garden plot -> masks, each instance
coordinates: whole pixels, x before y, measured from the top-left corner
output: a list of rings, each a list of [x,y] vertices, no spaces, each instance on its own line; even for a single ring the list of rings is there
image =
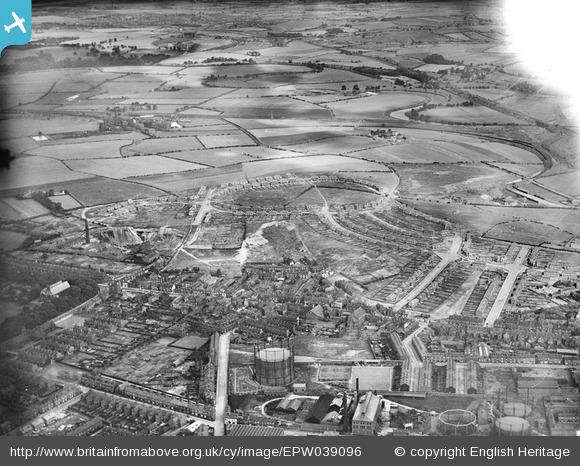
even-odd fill
[[[122,153],[125,155],[150,155],[188,150],[202,149],[204,147],[200,142],[197,137],[193,136],[187,137],[156,138],[152,139],[145,139],[125,148]]]
[[[92,177],[94,175],[83,173],[78,173],[68,168],[60,161],[54,159],[36,156],[17,157],[11,164],[9,171],[0,171],[0,190],[4,190],[38,186],[65,182],[67,181]]]
[[[90,206],[125,201],[129,199],[136,199],[160,196],[166,193],[156,189],[136,183],[115,180],[98,177],[95,177],[88,180],[63,184],[62,188],[67,190],[71,195],[85,206]]]
[[[428,102],[429,98],[423,95],[408,93],[390,93],[350,99],[329,103],[325,105],[332,110],[336,118],[343,119],[382,119],[387,117],[391,111],[400,109],[413,107]]]
[[[97,175],[109,178],[118,179],[141,176],[185,171],[203,168],[203,166],[178,160],[152,155],[147,155],[143,156],[108,160],[106,164],[98,160],[72,160],[67,163],[74,171]]]
[[[97,159],[121,157],[121,147],[134,143],[132,139],[121,139],[121,140],[87,142],[81,142],[65,144],[46,145],[27,151],[28,154],[55,158],[61,160],[90,159]]]

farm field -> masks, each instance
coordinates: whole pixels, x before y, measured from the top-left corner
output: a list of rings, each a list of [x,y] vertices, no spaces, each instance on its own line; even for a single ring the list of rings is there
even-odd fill
[[[464,226],[482,234],[489,230],[497,224],[504,222],[516,221],[524,218],[528,221],[543,223],[571,233],[576,236],[580,236],[580,225],[576,215],[571,215],[569,209],[561,208],[521,207],[467,205],[430,202],[413,201],[412,205],[418,209],[430,214]]]
[[[486,107],[477,106],[471,107],[440,107],[421,111],[420,114],[429,119],[429,121],[445,123],[453,123],[470,124],[474,123],[503,124],[516,124],[521,122],[517,119]]]
[[[538,164],[529,163],[531,164],[513,163],[501,163],[493,162],[492,165],[523,176],[531,176],[535,174],[540,172],[543,168],[543,164],[537,163]]]
[[[63,209],[68,210],[75,209],[81,207],[81,204],[73,197],[68,194],[62,195],[48,196],[52,202],[57,203],[61,205]]]
[[[558,192],[575,197],[580,196],[580,171],[571,171],[571,172],[543,177],[538,180],[540,183]]]
[[[123,155],[151,155],[189,150],[202,149],[203,145],[199,141],[197,137],[192,136],[190,137],[183,137],[161,138],[147,139],[139,141],[132,145],[126,146],[123,150]]]
[[[164,173],[168,173],[198,169],[203,167],[203,166],[154,155],[146,155],[146,156],[123,158],[124,159],[110,159],[106,165],[96,160],[72,160],[68,162],[68,165],[77,172],[117,179]]]
[[[348,128],[326,127],[328,128],[318,126],[314,131],[312,127],[296,127],[274,128],[255,130],[251,132],[260,139],[264,144],[274,146],[288,146],[308,143],[331,138],[352,135],[353,129]]]
[[[334,137],[323,138],[308,143],[296,144],[284,146],[288,149],[294,150],[308,154],[347,154],[354,153],[369,148],[379,147],[385,145],[384,141],[374,140],[368,137],[358,136],[340,136]]]
[[[83,117],[60,116],[60,115],[43,118],[35,117],[27,117],[25,118],[9,114],[6,115],[2,124],[5,125],[5,134],[10,136],[10,138],[15,138],[27,136],[37,136],[39,132],[47,135],[81,131],[94,131],[98,129],[98,121]]]
[[[11,251],[17,249],[21,246],[28,236],[22,233],[6,230],[0,230],[0,251]],[[9,317],[4,313],[6,310],[6,303],[3,303],[4,311],[1,316],[0,321],[0,325],[4,317]]]
[[[346,157],[327,155],[313,155],[313,156],[272,160],[263,160],[243,163],[244,173],[250,178],[274,175],[288,172],[301,174],[327,172],[334,173],[345,171],[377,171],[390,172],[388,168],[378,164],[370,162],[365,162],[361,163],[359,160]]]
[[[131,182],[114,180],[106,178],[94,177],[94,178],[80,182],[67,183],[62,185],[62,189],[66,189],[70,194],[84,206],[92,206],[102,204],[125,201],[128,199],[136,199],[159,196],[165,194],[164,192],[141,184]]]
[[[510,241],[537,246],[546,244],[550,244],[558,246],[565,246],[570,240],[574,239],[575,235],[550,225],[543,224],[529,221],[515,221],[503,223],[496,225],[485,233],[485,237],[506,241]]]
[[[207,166],[216,167],[244,162],[254,160],[257,156],[251,155],[250,151],[254,148],[262,149],[256,146],[249,146],[245,147],[197,150],[191,151],[181,151],[165,155],[167,157]]]
[[[33,199],[20,199],[9,197],[0,199],[0,218],[7,220],[21,220],[48,214],[51,212],[48,209]]]
[[[69,143],[70,144],[55,144],[42,146],[28,151],[27,154],[54,158],[60,160],[101,159],[121,157],[121,148],[133,143],[133,139],[121,139],[119,140]]]
[[[329,110],[310,103],[292,99],[285,97],[259,97],[244,99],[246,98],[228,98],[223,97],[212,100],[205,105],[208,109],[220,112],[227,118],[273,118],[277,119],[298,117],[303,118],[330,118],[330,114]]]
[[[430,98],[424,95],[408,93],[390,93],[356,98],[334,102],[330,102],[326,106],[331,109],[337,119],[385,119],[392,111],[404,108],[413,107],[424,103],[429,102]]]
[[[46,185],[80,179],[90,178],[94,175],[85,173],[79,173],[68,168],[60,161],[49,158],[36,156],[17,157],[12,163],[9,171],[4,170],[0,172],[0,191],[9,189],[28,188],[41,185]]]
[[[173,193],[178,193],[195,190],[202,186],[215,186],[244,180],[245,178],[242,168],[242,164],[236,164],[223,167],[213,168],[207,168],[203,170],[139,177],[132,178],[132,181]]]
[[[476,199],[482,195],[493,195],[495,191],[498,196],[502,193],[503,186],[508,183],[517,179],[517,176],[483,165],[458,165],[438,165],[437,167],[418,165],[416,166],[398,166],[396,170],[402,181],[399,190],[403,196],[410,197],[432,196],[439,197],[454,195],[467,195]]]
[[[250,146],[255,144],[253,140],[247,135],[244,133],[240,132],[236,134],[208,135],[199,135],[198,139],[207,149],[217,148],[237,146]]]

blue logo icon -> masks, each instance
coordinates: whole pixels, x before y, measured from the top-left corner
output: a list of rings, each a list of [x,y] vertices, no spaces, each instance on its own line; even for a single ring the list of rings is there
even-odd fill
[[[5,0],[0,3],[0,54],[6,46],[15,45],[24,45],[30,41],[32,34],[32,9],[31,0]]]

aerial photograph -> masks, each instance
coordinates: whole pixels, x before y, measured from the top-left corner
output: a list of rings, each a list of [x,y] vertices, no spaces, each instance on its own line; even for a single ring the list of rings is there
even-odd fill
[[[502,1],[120,1],[63,1],[33,2],[32,41],[5,49],[0,59],[0,147],[10,168],[0,170],[0,436],[580,436],[580,168],[578,146],[579,115],[571,100],[532,71],[512,46]]]

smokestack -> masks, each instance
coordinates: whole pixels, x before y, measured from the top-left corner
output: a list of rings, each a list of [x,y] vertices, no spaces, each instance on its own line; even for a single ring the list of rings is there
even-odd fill
[[[86,219],[84,219],[85,225],[85,244],[90,244],[89,226],[88,220]]]
[[[359,394],[359,379],[357,376],[356,381],[355,389],[356,391],[356,398],[358,402]]]

